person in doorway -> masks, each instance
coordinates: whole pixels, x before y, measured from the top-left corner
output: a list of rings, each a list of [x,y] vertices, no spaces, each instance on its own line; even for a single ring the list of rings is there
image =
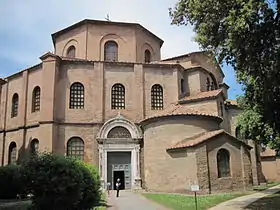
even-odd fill
[[[116,188],[117,192],[116,197],[119,197],[119,192],[121,184],[119,177],[116,182]]]

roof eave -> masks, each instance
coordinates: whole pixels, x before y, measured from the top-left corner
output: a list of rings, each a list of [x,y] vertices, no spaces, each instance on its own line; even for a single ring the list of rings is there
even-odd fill
[[[213,115],[201,114],[165,114],[167,115],[163,115],[151,117],[145,119],[139,122],[142,124],[145,124],[149,122],[150,121],[156,121],[160,119],[161,118],[175,117],[182,116],[197,117],[201,117],[212,118],[214,120],[218,121],[220,123],[224,120],[221,117]]]

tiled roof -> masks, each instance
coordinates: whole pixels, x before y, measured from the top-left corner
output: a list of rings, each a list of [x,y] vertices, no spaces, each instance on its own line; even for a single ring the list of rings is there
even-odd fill
[[[238,106],[237,102],[238,101],[234,100],[227,99],[226,102],[230,104],[228,105]]]
[[[184,140],[179,142],[174,145],[170,146],[172,147],[167,148],[167,150],[171,150],[185,148],[192,147],[199,144],[211,139],[212,138],[221,134],[225,134],[233,138],[241,143],[246,145],[246,146],[251,148],[251,147],[242,141],[239,140],[234,137],[228,133],[223,129],[219,129],[221,130],[216,130],[208,132],[206,132],[193,136],[189,138],[184,139]]]
[[[184,54],[177,56],[172,57],[163,59],[162,61],[167,61],[179,59],[186,57],[189,57],[194,54],[204,54],[202,53],[206,54],[208,52],[206,51],[195,51],[197,52],[193,52]]]
[[[161,111],[160,111],[153,115],[148,117],[142,121],[145,121],[149,119],[152,119],[167,116],[176,116],[181,115],[198,116],[204,116],[211,117],[215,118],[219,120],[222,120],[219,116],[209,112],[210,113],[206,112],[199,111],[195,109],[186,107],[186,106],[178,104],[174,104],[169,107]]]
[[[203,142],[207,140],[224,132],[225,132],[222,128],[221,130],[217,130],[209,132],[205,132],[183,140],[168,148],[167,148],[168,150],[184,148],[191,147]]]
[[[267,148],[259,154],[261,155],[259,156],[264,157],[272,157],[276,156],[276,151],[272,149]]]
[[[179,100],[179,103],[190,102],[190,101],[194,101],[202,99],[208,99],[216,97],[223,92],[222,89],[218,89],[216,90],[201,92],[195,95],[189,96],[187,96]]]

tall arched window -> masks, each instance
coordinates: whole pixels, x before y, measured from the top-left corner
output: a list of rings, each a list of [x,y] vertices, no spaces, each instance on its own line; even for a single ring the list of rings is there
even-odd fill
[[[84,142],[81,138],[77,137],[72,137],[67,143],[67,156],[73,157],[81,160],[84,160]]]
[[[181,93],[184,94],[186,90],[185,89],[185,84],[184,79],[181,79],[180,81]]]
[[[70,58],[75,58],[76,56],[76,49],[73,45],[71,46],[67,49],[67,51],[66,56]]]
[[[208,92],[210,89],[210,81],[209,77],[207,77],[206,82],[206,88]]]
[[[224,149],[220,149],[217,154],[217,160],[218,174],[218,178],[225,177],[229,177],[230,175],[230,154],[228,150]]]
[[[125,109],[125,87],[121,84],[118,83],[113,85],[111,91],[111,108],[114,109]]]
[[[107,136],[107,138],[131,138],[131,134],[130,134],[129,130],[121,126],[117,126],[113,128],[109,131],[109,132]]]
[[[19,97],[17,93],[15,93],[12,98],[12,101],[11,114],[12,119],[13,117],[17,117],[18,115],[19,99]]]
[[[39,88],[38,86],[34,88],[32,95],[32,112],[39,112],[40,110],[40,97],[41,91],[40,86]]]
[[[84,107],[84,87],[82,83],[76,82],[77,83],[73,83],[70,88],[70,99],[69,108],[72,109],[83,109]]]
[[[145,63],[150,63],[151,61],[151,53],[147,48],[145,51]]]
[[[39,140],[37,139],[33,139],[30,144],[30,149],[32,154],[36,154],[38,152],[39,148]]]
[[[104,50],[104,60],[107,61],[111,61],[115,62],[118,61],[118,44],[114,41],[108,41],[105,43]]]
[[[162,110],[163,108],[163,89],[161,85],[157,84],[156,84],[152,86],[151,91],[151,109],[154,110]]]
[[[8,157],[8,164],[16,164],[17,160],[17,147],[15,142],[11,142],[9,146]]]

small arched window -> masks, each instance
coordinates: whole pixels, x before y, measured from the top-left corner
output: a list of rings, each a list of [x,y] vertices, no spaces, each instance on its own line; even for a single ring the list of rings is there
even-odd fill
[[[15,142],[11,142],[9,146],[8,157],[8,164],[16,164],[17,160],[17,147]]]
[[[104,50],[104,60],[107,61],[115,62],[118,61],[118,44],[114,41],[108,41],[105,43]]]
[[[151,91],[151,109],[154,110],[162,110],[163,108],[163,89],[161,85],[157,84],[156,84],[152,86]]]
[[[69,108],[72,109],[83,109],[84,107],[84,87],[82,83],[76,82],[77,83],[73,83],[70,88],[70,99]]]
[[[74,137],[70,139],[67,143],[67,156],[73,157],[81,160],[84,160],[84,142],[81,138],[77,137]]]
[[[218,178],[225,177],[229,177],[230,175],[230,154],[228,150],[224,149],[220,149],[217,154],[217,160],[218,174]]]
[[[39,112],[40,110],[40,97],[41,91],[40,86],[39,88],[38,86],[34,88],[32,95],[32,112]]]
[[[13,118],[18,116],[19,101],[19,97],[17,93],[15,93],[12,98],[12,102],[11,113],[11,117]]]
[[[150,63],[151,61],[151,53],[147,48],[145,51],[145,63]]]
[[[39,140],[37,139],[33,139],[30,144],[31,153],[34,154],[36,154],[38,152],[39,148]]]
[[[184,94],[186,90],[185,89],[185,83],[184,79],[181,79],[180,81],[181,93]]]
[[[114,109],[125,109],[125,87],[121,84],[118,83],[113,85],[111,91],[111,108]]]
[[[113,128],[109,131],[109,132],[107,136],[107,138],[131,138],[131,134],[130,134],[129,130],[121,126],[117,126]]]
[[[209,77],[207,77],[206,82],[206,88],[208,92],[210,89],[210,81]]]
[[[75,46],[71,45],[73,46],[70,46],[67,50],[66,56],[69,58],[75,58],[76,56],[76,50]]]

